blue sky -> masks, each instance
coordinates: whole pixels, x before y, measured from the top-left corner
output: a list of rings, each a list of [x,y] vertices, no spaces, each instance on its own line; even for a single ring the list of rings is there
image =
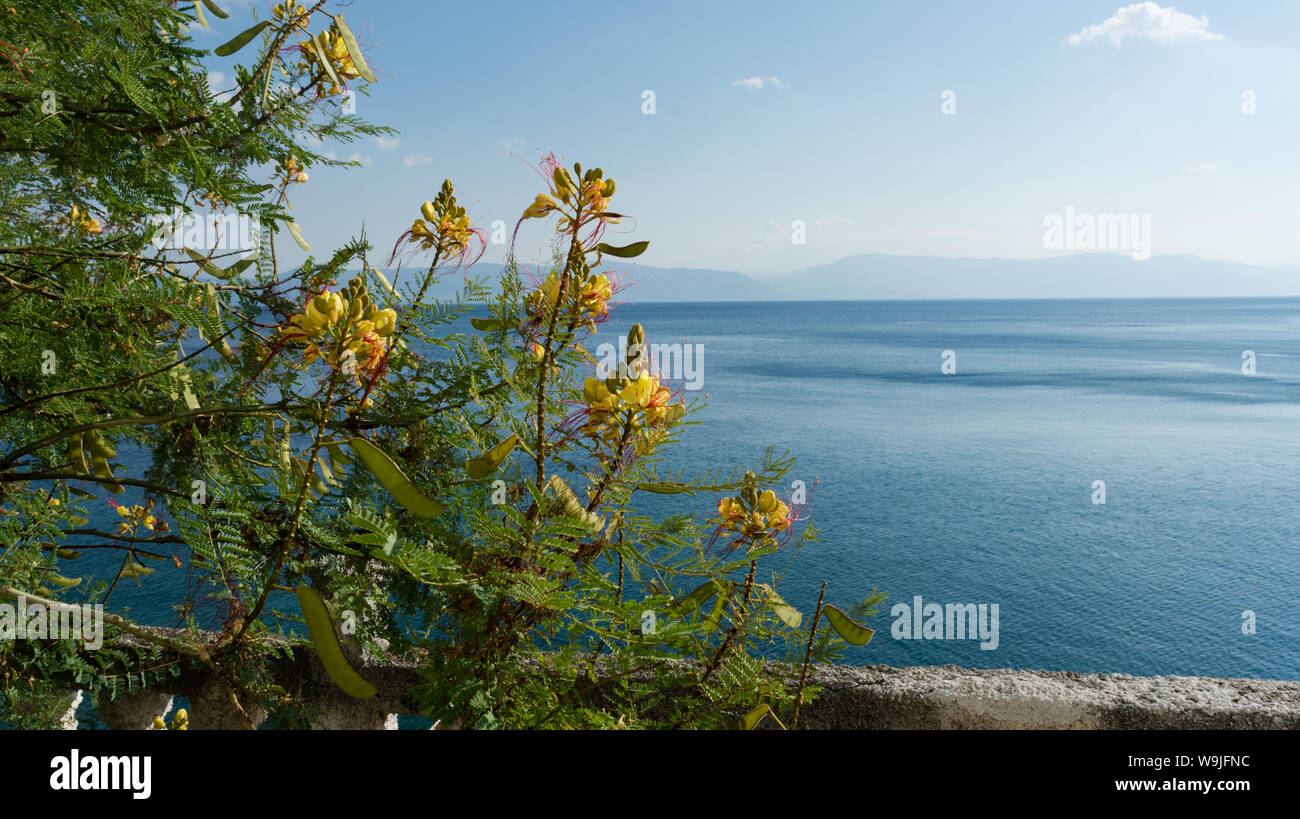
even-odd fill
[[[1175,6],[1108,2],[890,3],[663,2],[647,3],[432,3],[356,0],[341,7],[365,44],[380,82],[357,101],[359,115],[402,132],[396,141],[331,146],[340,158],[358,154],[365,169],[317,170],[294,192],[295,213],[309,241],[322,249],[365,226],[377,245],[388,249],[448,176],[480,227],[501,219],[511,226],[541,188],[532,166],[544,152],[604,169],[619,182],[614,207],[637,217],[632,239],[651,240],[644,264],[727,269],[759,274],[789,271],[859,253],[1028,258],[1057,255],[1044,247],[1044,217],[1065,212],[1150,214],[1152,252],[1300,268],[1295,192],[1300,191],[1300,3],[1195,1]],[[196,35],[200,45],[213,47],[249,25],[251,10],[226,0],[233,16]],[[547,230],[532,223],[520,233],[518,251],[523,259],[549,256]],[[806,223],[807,242],[791,242],[793,220]],[[942,94],[955,92],[956,114],[944,114]],[[645,90],[655,93],[655,114],[642,114]],[[294,263],[300,251],[287,241],[281,259]],[[1243,92],[1253,93],[1255,114],[1243,114]],[[228,61],[213,58],[211,68],[230,76]],[[484,259],[499,262],[505,248],[493,245]]]

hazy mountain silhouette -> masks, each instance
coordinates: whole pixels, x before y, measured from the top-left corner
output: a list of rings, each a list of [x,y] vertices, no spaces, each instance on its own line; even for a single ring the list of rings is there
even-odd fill
[[[862,254],[784,274],[758,277],[732,271],[682,268],[661,268],[632,264],[613,265],[622,279],[633,283],[616,298],[625,303],[684,301],[970,299],[1047,298],[1131,298],[1300,296],[1300,270],[1264,267],[1183,255],[1154,256],[1142,261],[1111,253],[1081,253],[1056,258],[1028,260]],[[461,274],[449,274],[429,290],[432,297],[451,298],[463,284]],[[500,272],[500,264],[479,264],[472,267],[473,274],[494,281]]]

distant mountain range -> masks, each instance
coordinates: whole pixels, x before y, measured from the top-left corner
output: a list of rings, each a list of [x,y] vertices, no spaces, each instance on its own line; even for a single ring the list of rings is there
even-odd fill
[[[1300,296],[1300,270],[1262,267],[1184,255],[1154,256],[1142,261],[1111,253],[1082,253],[1040,260],[960,258],[866,254],[846,257],[832,263],[778,275],[758,277],[732,271],[680,268],[659,268],[635,264],[604,265],[635,283],[620,295],[623,302],[846,300],[1236,297],[1261,296]],[[461,285],[460,275],[449,275],[431,289],[431,296],[448,299]],[[478,264],[472,269],[476,276],[498,277],[501,264]]]

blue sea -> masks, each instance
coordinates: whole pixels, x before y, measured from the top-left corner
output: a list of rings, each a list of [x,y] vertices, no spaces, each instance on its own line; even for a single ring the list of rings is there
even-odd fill
[[[1268,678],[1300,680],[1300,299],[1166,300],[623,304],[591,341],[613,342],[635,322],[643,323],[650,342],[704,345],[701,391],[709,399],[670,457],[670,466],[689,469],[756,463],[770,444],[800,458],[791,478],[805,481],[821,540],[799,551],[782,587],[789,602],[810,613],[824,579],[828,601],[846,609],[877,587],[889,594],[869,645],[849,650],[847,662]],[[918,595],[924,603],[998,605],[998,647],[986,651],[977,639],[895,639],[894,604],[913,606]],[[113,598],[144,622],[172,623],[167,598],[184,587],[179,578],[116,590]],[[715,498],[672,496],[711,515]],[[1255,374],[1243,374],[1243,352],[1253,351]],[[1096,481],[1104,481],[1105,503],[1097,503]],[[940,371],[947,350],[956,372]]]

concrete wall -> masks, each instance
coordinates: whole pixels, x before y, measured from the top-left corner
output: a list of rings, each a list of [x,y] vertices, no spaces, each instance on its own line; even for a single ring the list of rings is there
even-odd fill
[[[967,669],[954,666],[893,668],[885,666],[832,666],[818,668],[817,683],[824,687],[818,700],[801,715],[799,728],[870,729],[935,729],[958,728],[1024,729],[1300,729],[1300,682],[1165,676],[1159,677],[1061,672]]]

